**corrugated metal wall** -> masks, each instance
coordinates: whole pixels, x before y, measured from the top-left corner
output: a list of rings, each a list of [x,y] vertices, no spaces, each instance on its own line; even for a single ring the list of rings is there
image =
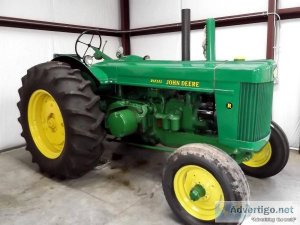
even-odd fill
[[[39,63],[51,60],[54,53],[74,53],[74,44],[78,34],[74,34],[44,31],[20,29],[16,28],[0,27],[0,76],[1,76],[0,89],[0,150],[18,145],[24,143],[24,139],[20,137],[21,128],[17,120],[19,113],[16,104],[19,99],[17,91],[21,84],[20,78],[25,74],[27,69]],[[87,1],[83,0],[26,0],[22,1],[14,0],[0,0],[0,16],[5,16],[65,23],[119,29],[120,24],[119,11],[119,0],[91,0]],[[114,57],[116,50],[120,44],[119,38],[107,37],[103,37],[107,42],[106,52]]]
[[[0,69],[2,81],[0,83],[0,150],[9,147],[24,143],[23,139],[19,136],[20,127],[17,121],[18,113],[16,105],[18,98],[17,89],[21,86],[20,79],[32,65],[52,59],[53,53],[73,53],[75,39],[78,35],[63,33],[0,27]],[[34,0],[19,1],[15,0],[0,0],[0,16],[6,16],[66,23],[120,29],[119,0]],[[299,143],[300,123],[300,73],[297,68],[299,58],[296,53],[300,52],[299,38],[300,40],[299,19],[281,21],[280,39],[279,82],[275,87],[273,110],[273,119],[280,124],[285,131],[292,147],[298,147]],[[162,1],[156,0],[130,0],[130,10],[131,28],[180,22],[180,7],[188,7],[192,9],[192,20],[260,11],[267,11],[268,0],[214,0],[210,1],[202,0],[166,0]],[[237,26],[217,28],[217,38],[216,43],[218,59],[232,59],[237,56],[244,56],[248,59],[260,59],[265,58],[266,44],[266,23]],[[181,59],[181,42],[180,33],[167,33],[155,35],[131,37],[132,54],[144,55],[149,54],[152,59]],[[202,30],[192,31],[191,40],[191,59],[204,59],[201,48],[203,35]],[[109,41],[106,50],[108,54],[114,55],[117,48],[120,44],[120,38],[104,37]],[[279,8],[300,6],[299,0],[283,1],[279,0]]]
[[[273,119],[283,128],[287,135],[291,146],[294,147],[299,147],[300,125],[300,73],[297,67],[299,60],[298,54],[300,51],[300,32],[299,28],[300,24],[300,19],[294,19],[292,20],[286,20],[281,22],[279,50],[280,54],[279,63],[279,83],[275,85],[273,108]],[[131,14],[131,28],[135,28],[156,25],[180,22],[180,11],[181,7],[191,8],[191,16],[192,20],[203,19],[209,17],[214,17],[225,16],[264,11],[268,11],[268,0],[229,0],[225,1],[221,0],[184,0],[180,1],[166,0],[162,1],[156,0],[130,0]],[[264,59],[266,55],[267,23],[254,24],[217,28],[216,35],[216,51],[218,59],[227,59],[231,60],[237,56],[243,56],[247,59]],[[140,55],[150,55],[152,59],[168,59],[181,60],[181,39],[179,31],[178,33],[171,33],[133,37],[131,40],[132,53]],[[191,60],[204,59],[202,52],[203,31],[198,30],[192,31],[191,38]],[[279,7],[282,8],[300,6],[300,0],[295,0],[287,1],[279,0]]]

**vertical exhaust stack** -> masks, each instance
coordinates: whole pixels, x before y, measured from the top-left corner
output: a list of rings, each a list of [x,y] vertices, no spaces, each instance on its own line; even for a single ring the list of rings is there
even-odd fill
[[[190,59],[190,29],[191,25],[190,20],[190,9],[182,9],[182,46],[182,61],[189,61]]]

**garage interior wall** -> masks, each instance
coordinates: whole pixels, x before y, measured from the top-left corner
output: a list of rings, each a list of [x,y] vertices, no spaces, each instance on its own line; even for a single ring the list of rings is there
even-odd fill
[[[0,67],[2,79],[0,86],[1,93],[0,98],[0,150],[15,146],[25,142],[20,136],[21,129],[17,119],[19,115],[16,105],[19,99],[17,90],[21,85],[20,78],[25,74],[27,69],[32,66],[52,59],[54,53],[74,53],[74,44],[78,34],[65,33],[14,28],[0,27],[0,47],[1,51],[0,58],[1,62]],[[119,0],[33,0],[18,1],[14,0],[0,0],[0,16],[4,16],[38,20],[73,24],[115,29],[120,29]],[[296,45],[300,37],[300,32],[297,28],[300,24],[299,19],[281,21],[279,48],[279,81],[274,90],[273,119],[282,126],[288,137],[291,147],[299,147],[300,119],[299,90],[300,77],[296,68],[298,58],[294,57],[300,50],[300,45]],[[180,22],[180,8],[191,8],[192,12],[191,19],[193,20],[263,11],[267,11],[268,5],[268,0],[213,0],[209,1],[201,0],[166,0],[162,1],[154,0],[130,0],[130,12],[131,28],[138,28],[148,26]],[[248,59],[264,59],[266,50],[267,23],[257,23],[254,24],[217,28],[216,39],[217,58],[231,60],[237,56],[242,56]],[[131,38],[131,48],[132,54],[143,55],[149,54],[152,59],[166,59],[181,60],[181,37],[179,32],[142,36],[135,36]],[[202,52],[203,30],[196,30],[191,33],[191,60],[204,59]],[[109,40],[105,52],[114,57],[116,50],[120,44],[120,39],[116,37],[104,37],[104,40]],[[279,8],[300,7],[300,0],[291,0],[287,1],[279,0]]]
[[[71,54],[75,54],[74,47],[76,39],[79,34],[45,31],[34,30],[4,27],[0,27],[0,67],[1,77],[0,88],[1,92],[0,99],[0,150],[16,146],[24,143],[24,139],[20,136],[21,128],[17,120],[19,116],[19,112],[16,105],[19,100],[18,89],[21,85],[21,77],[26,74],[27,69],[37,64],[51,60],[54,53]],[[114,29],[120,29],[119,0],[91,0],[87,1],[83,0],[26,0],[22,1],[14,0],[0,0],[0,16],[15,17],[20,18],[63,23],[98,27]],[[109,37],[103,36],[103,39],[108,41],[105,52],[113,57],[120,44],[120,39],[116,37]]]
[[[279,42],[278,83],[275,87],[273,105],[273,120],[279,124],[283,129],[288,137],[290,146],[298,148],[299,144],[300,128],[300,72],[295,69],[300,57],[295,57],[300,50],[299,39],[300,41],[300,32],[298,28],[300,25],[300,19],[282,20],[281,25]],[[195,20],[204,19],[210,17],[217,17],[259,12],[268,10],[268,0],[229,0],[225,1],[219,0],[184,0],[180,1],[168,0],[161,1],[157,0],[130,0],[130,14],[131,28],[136,28],[173,23],[177,23],[181,21],[181,8],[191,8],[191,20]],[[236,57],[243,56],[246,60],[257,59],[266,59],[267,23],[255,23],[257,24],[242,25],[216,28],[216,51],[217,59],[233,60]],[[175,33],[169,33],[140,36],[135,36],[131,38],[131,48],[132,54],[143,55],[150,55],[151,59],[164,59],[181,60],[181,34],[177,32]],[[205,59],[202,53],[203,30],[196,30],[191,32],[191,60]],[[279,8],[284,8],[300,6],[300,0],[282,1],[279,2]]]

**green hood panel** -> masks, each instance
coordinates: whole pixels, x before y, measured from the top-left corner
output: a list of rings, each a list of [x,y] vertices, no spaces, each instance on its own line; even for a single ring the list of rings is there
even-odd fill
[[[90,69],[96,78],[103,84],[111,83],[116,84],[132,86],[138,86],[158,88],[164,88],[182,90],[199,91],[210,92],[214,90],[218,82],[226,82],[241,83],[245,82],[250,83],[260,83],[273,81],[273,77],[274,63],[271,61],[222,61],[217,62],[195,61],[161,61],[151,60],[147,61],[139,59],[133,60],[132,57],[127,59],[115,60],[101,62],[93,65]]]

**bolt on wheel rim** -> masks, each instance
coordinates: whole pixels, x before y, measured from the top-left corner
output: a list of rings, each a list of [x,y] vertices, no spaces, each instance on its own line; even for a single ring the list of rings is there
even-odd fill
[[[253,155],[251,159],[242,163],[245,165],[251,167],[261,167],[267,164],[270,160],[272,155],[272,151],[271,144],[268,142],[260,151],[254,154]]]
[[[54,159],[59,157],[63,150],[65,142],[65,131],[63,118],[61,112],[57,103],[51,94],[44,90],[38,89],[31,95],[28,106],[28,123],[32,138],[38,149],[43,155],[50,159]]]
[[[188,165],[179,169],[175,175],[173,183],[174,187],[175,194],[177,199],[183,208],[191,215],[198,219],[206,221],[214,220],[219,216],[222,211],[224,207],[224,196],[223,191],[219,183],[216,179],[210,172],[205,169],[195,165]],[[192,192],[196,191],[196,193]]]

